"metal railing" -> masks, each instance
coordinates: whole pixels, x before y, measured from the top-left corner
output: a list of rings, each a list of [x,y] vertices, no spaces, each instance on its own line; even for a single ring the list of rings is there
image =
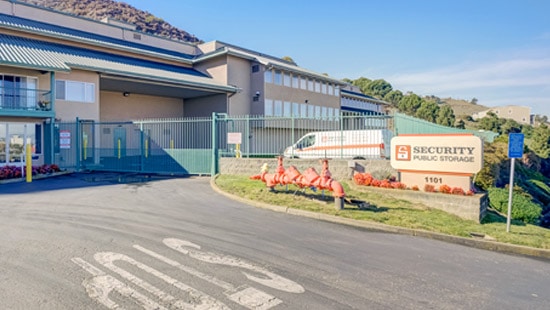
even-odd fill
[[[26,110],[49,111],[51,110],[51,100],[50,96],[51,92],[50,90],[43,90],[24,88],[0,87],[0,108],[4,109],[19,110]]]
[[[399,114],[391,115],[346,115],[342,113],[337,117],[313,118],[250,116],[231,116],[221,113],[214,113],[212,117],[171,119],[156,119],[103,123],[80,121],[69,123],[56,123],[54,133],[55,161],[60,167],[82,169],[179,174],[215,174],[219,157],[238,157],[247,158],[284,156],[303,158],[344,158],[389,159],[391,139],[396,133],[418,134],[423,133],[472,133],[468,131],[421,122]]]

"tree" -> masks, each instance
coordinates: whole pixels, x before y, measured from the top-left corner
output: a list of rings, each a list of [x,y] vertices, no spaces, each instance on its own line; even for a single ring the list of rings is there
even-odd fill
[[[518,122],[512,119],[504,119],[506,120],[502,121],[500,128],[500,134],[506,134],[520,132],[522,127]]]
[[[388,93],[393,90],[391,84],[386,81],[382,79],[376,79],[378,80],[374,80],[367,84],[367,92],[364,91],[364,93],[382,99]]]
[[[472,98],[470,103],[474,105],[477,105],[478,101],[478,99],[474,97],[475,98]]]
[[[431,101],[423,101],[420,107],[416,111],[415,116],[419,118],[434,123],[439,113],[439,107],[435,102]]]
[[[533,132],[532,137],[531,149],[540,157],[546,159],[550,157],[550,130],[547,125],[543,123],[539,126],[535,128]]]
[[[487,130],[496,132],[500,132],[500,121],[497,115],[491,112],[490,111],[487,115],[479,120],[479,129]]]
[[[421,105],[423,101],[422,100],[419,96],[413,93],[410,93],[402,98],[399,102],[398,104],[398,108],[401,112],[406,114],[409,115],[414,116],[416,111]]]
[[[403,93],[401,91],[397,90],[392,90],[385,95],[383,99],[384,100],[390,103],[392,106],[397,107],[399,102],[403,97]]]
[[[456,118],[455,117],[453,109],[448,105],[444,105],[440,107],[440,108],[436,118],[436,123],[444,126],[453,127],[455,123]],[[462,121],[462,129],[464,129],[464,121],[460,120]]]
[[[368,85],[371,81],[370,79],[363,77],[361,77],[353,81],[352,85],[359,87],[362,93],[367,94],[368,89]]]
[[[456,126],[454,127],[461,129],[465,129],[465,123],[463,119],[460,119],[456,124]]]

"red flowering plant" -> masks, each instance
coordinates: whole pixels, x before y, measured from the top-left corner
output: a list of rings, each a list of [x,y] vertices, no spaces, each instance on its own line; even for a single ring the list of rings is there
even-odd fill
[[[26,169],[24,167],[22,168],[19,166],[8,165],[0,167],[0,180],[4,180],[11,179],[21,178],[25,176]],[[58,165],[53,164],[49,165],[45,164],[40,166],[32,166],[32,175],[49,174],[62,171],[61,170]]]

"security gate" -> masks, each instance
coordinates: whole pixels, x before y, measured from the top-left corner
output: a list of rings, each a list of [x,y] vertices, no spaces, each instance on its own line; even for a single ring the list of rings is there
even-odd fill
[[[212,151],[211,118],[198,118],[194,119],[150,120],[127,122],[92,122],[80,120],[69,123],[56,123],[54,137],[54,160],[60,167],[78,170],[89,170],[146,173],[156,173],[180,175],[200,174],[210,174],[212,170]]]
[[[295,117],[237,116],[229,116],[223,113],[214,113],[212,117],[131,121],[127,122],[97,122],[80,120],[70,123],[55,123],[52,132],[55,139],[45,139],[46,143],[51,143],[54,154],[54,162],[64,169],[87,170],[185,175],[212,175],[218,172],[218,157],[254,157],[273,158],[280,155],[301,137],[310,132],[383,129],[398,130],[390,127],[394,117],[385,115],[344,115],[316,118]]]

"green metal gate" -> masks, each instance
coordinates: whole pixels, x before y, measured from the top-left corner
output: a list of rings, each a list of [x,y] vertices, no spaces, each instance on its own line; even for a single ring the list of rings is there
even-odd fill
[[[54,162],[63,168],[78,170],[86,170],[166,174],[181,175],[210,174],[212,170],[212,118],[207,118],[147,120],[127,122],[92,122],[80,120],[69,123],[56,123],[54,141]]]

